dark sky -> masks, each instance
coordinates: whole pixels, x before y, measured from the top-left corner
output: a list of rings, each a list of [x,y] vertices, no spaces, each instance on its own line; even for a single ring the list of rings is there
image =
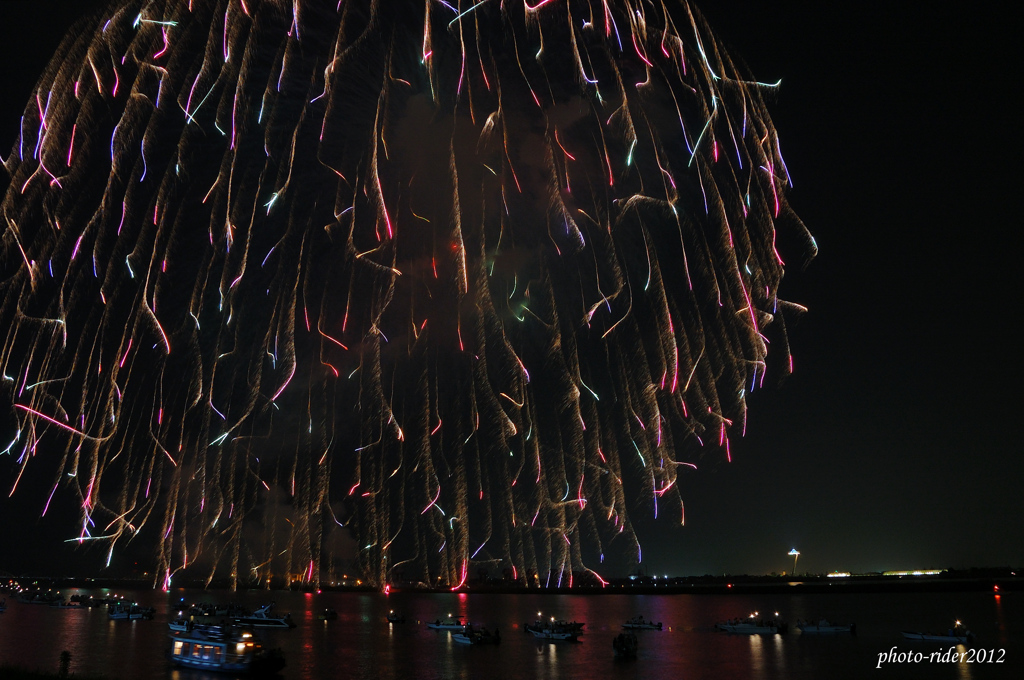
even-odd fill
[[[720,40],[763,81],[784,80],[771,111],[794,184],[789,200],[816,237],[821,253],[806,271],[789,270],[781,296],[808,306],[811,312],[790,330],[796,373],[782,385],[753,394],[746,439],[734,443],[733,461],[685,478],[686,528],[673,527],[674,521],[638,526],[647,569],[659,574],[781,571],[791,567],[790,547],[799,548],[801,571],[1024,565],[1024,508],[1019,427],[1022,343],[1017,339],[1022,289],[1018,277],[1022,221],[1015,204],[1022,181],[1020,115],[1010,98],[1020,90],[1021,60],[1009,17],[978,5],[921,8],[894,3],[741,2],[705,3],[704,9]],[[0,4],[0,142],[5,158],[16,135],[18,117],[40,70],[74,18],[96,2],[8,0]],[[40,523],[7,500],[7,482],[0,500],[0,554],[31,532],[62,537],[67,530],[57,519]]]

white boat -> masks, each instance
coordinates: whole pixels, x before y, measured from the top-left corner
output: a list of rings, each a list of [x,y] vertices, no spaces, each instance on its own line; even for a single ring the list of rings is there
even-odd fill
[[[155,612],[154,608],[142,607],[136,604],[129,605],[124,603],[117,603],[109,606],[108,611],[108,618],[112,620],[133,620],[152,619]]]
[[[465,622],[464,617],[459,616],[455,617],[450,616],[444,620],[438,619],[434,622],[427,623],[428,628],[436,630],[450,630],[448,631],[464,630],[468,624]]]
[[[579,636],[583,633],[584,623],[573,622],[569,622],[561,620],[553,620],[546,622],[539,619],[532,624],[524,624],[525,631],[532,634],[538,639],[572,641],[577,641]]]
[[[773,620],[759,619],[752,615],[745,619],[733,619],[726,622],[716,624],[715,628],[721,631],[736,634],[766,634],[773,635],[779,632],[779,625]]]
[[[574,621],[556,620],[552,617],[549,621],[545,621],[538,619],[531,623],[524,623],[524,631],[531,634],[534,630],[553,629],[559,629],[574,632],[578,635],[582,635],[586,624]]]
[[[168,623],[168,626],[171,631],[182,632],[190,632],[193,628],[193,622],[187,619],[180,618]]]
[[[274,602],[262,607],[257,609],[251,616],[236,617],[234,620],[235,624],[241,626],[271,628],[292,628],[296,625],[292,620],[289,613],[278,617],[271,616],[270,614],[274,606]]]
[[[812,633],[855,633],[856,628],[855,624],[834,624],[823,618],[816,623],[808,622],[798,622],[797,627],[803,634]]]
[[[630,630],[662,630],[664,625],[660,622],[646,621],[642,615],[628,620],[621,627]]]
[[[275,674],[285,666],[284,660],[279,650],[265,651],[258,639],[251,632],[216,626],[198,626],[190,632],[171,632],[172,645],[170,659],[173,664],[189,668],[238,673]]]

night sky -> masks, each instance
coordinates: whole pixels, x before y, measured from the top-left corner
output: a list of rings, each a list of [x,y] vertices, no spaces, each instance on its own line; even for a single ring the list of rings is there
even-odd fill
[[[975,6],[930,6],[926,11],[887,3],[725,2],[701,6],[720,41],[762,81],[784,81],[770,110],[794,184],[789,200],[817,240],[821,252],[805,271],[789,267],[780,296],[808,306],[811,312],[789,328],[796,373],[784,382],[751,395],[747,437],[734,441],[731,464],[708,465],[684,480],[687,525],[635,519],[650,574],[763,573],[791,569],[790,547],[801,550],[800,572],[1024,565],[1024,513],[1018,391],[1024,377],[1019,356],[1021,219],[1015,204],[1022,178],[1020,113],[1010,100],[1020,89],[1020,56],[1008,16]],[[9,0],[0,4],[0,145],[6,158],[35,79],[73,20],[97,2]],[[81,556],[60,543],[74,531],[58,511],[39,521],[36,489],[22,488],[9,500],[7,480],[0,501],[0,571],[51,570]],[[10,480],[13,461],[0,460],[0,479]]]

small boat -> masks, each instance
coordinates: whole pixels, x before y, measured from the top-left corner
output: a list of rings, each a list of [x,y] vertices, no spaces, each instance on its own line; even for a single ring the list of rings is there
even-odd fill
[[[535,630],[552,629],[560,629],[574,632],[578,635],[583,635],[583,629],[586,624],[574,621],[570,622],[563,620],[556,620],[552,617],[549,621],[545,621],[538,619],[531,623],[524,623],[524,632],[531,633]]]
[[[120,603],[116,604],[113,604],[108,607],[108,618],[112,620],[129,620],[130,607]]]
[[[561,641],[578,641],[579,634],[577,631],[560,628],[547,628],[535,629],[531,628],[530,632],[538,639]]]
[[[148,620],[153,618],[155,613],[155,609],[150,607],[143,607],[136,604],[117,603],[109,605],[108,610],[108,618],[112,620]]]
[[[6,609],[6,598],[1,601],[0,602],[0,613],[3,613]]]
[[[501,642],[500,634],[497,629],[492,633],[482,626],[479,630],[468,624],[462,631],[452,633],[452,639],[457,642],[464,644],[476,645],[477,644],[497,644]]]
[[[553,620],[546,622],[538,620],[531,624],[524,624],[526,632],[533,634],[535,638],[549,640],[578,641],[578,638],[583,632],[584,623],[573,622],[569,622],[561,620],[556,620],[552,619]]]
[[[55,594],[51,592],[31,591],[25,591],[17,596],[17,601],[27,604],[49,605],[62,599],[59,593]]]
[[[427,627],[436,630],[447,630],[452,631],[465,629],[468,624],[465,621],[464,617],[459,616],[455,617],[450,616],[444,620],[438,619],[434,622],[427,623]]]
[[[326,608],[317,613],[316,618],[323,621],[336,620],[338,619],[338,614],[334,609]]]
[[[797,627],[803,634],[812,633],[855,633],[856,629],[856,624],[837,624],[831,623],[826,619],[822,618],[817,623],[797,621]]]
[[[262,607],[257,609],[251,616],[240,616],[233,619],[236,625],[247,627],[280,628],[293,628],[297,625],[292,621],[290,614],[275,617],[270,615],[275,603],[271,603]]]
[[[614,656],[618,658],[636,658],[637,654],[638,642],[636,635],[632,633],[620,633],[612,642]]]
[[[168,623],[168,626],[171,631],[184,632],[190,632],[193,628],[193,622],[187,619],[179,618]]]
[[[49,605],[54,608],[65,609],[84,609],[80,602],[74,601],[70,601],[55,600]]]
[[[280,650],[265,650],[253,633],[240,629],[225,628],[218,626],[197,626],[190,632],[171,632],[172,646],[170,659],[173,664],[190,668],[257,675],[272,675],[284,668],[285,662]]]
[[[401,615],[397,614],[392,610],[385,616],[387,621],[392,624],[405,622],[405,617]]]
[[[902,634],[905,639],[914,640],[960,643],[966,643],[974,641],[974,636],[960,621],[956,621],[954,627],[947,630],[946,634],[940,633],[929,633],[910,631],[902,631]]]
[[[655,623],[655,622],[647,620],[646,621],[642,615],[628,620],[621,626],[628,630],[662,630],[664,625],[660,622]]]
[[[784,630],[783,626],[778,624],[775,620],[760,619],[756,618],[756,614],[752,614],[747,619],[732,619],[726,622],[716,624],[715,628],[721,631],[736,634],[766,634],[773,635]]]

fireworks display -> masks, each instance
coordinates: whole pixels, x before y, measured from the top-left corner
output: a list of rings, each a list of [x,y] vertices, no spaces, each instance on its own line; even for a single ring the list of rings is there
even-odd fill
[[[498,566],[524,585],[566,585],[614,552],[642,556],[630,515],[684,521],[679,481],[703,459],[729,459],[729,442],[746,428],[746,397],[770,371],[791,371],[779,290],[786,258],[804,263],[816,246],[785,202],[788,174],[763,98],[777,85],[755,82],[720,49],[695,8],[674,0],[121,0],[68,35],[25,109],[18,138],[4,162],[0,256],[0,385],[18,426],[0,449],[11,461],[10,494],[28,467],[42,466],[53,481],[38,506],[44,515],[56,494],[77,497],[81,521],[68,540],[103,544],[108,563],[124,541],[140,536],[158,546],[158,586],[194,562],[236,580],[298,572],[318,584],[331,531],[351,531],[362,577],[379,587],[396,578],[458,587],[478,565]]]

